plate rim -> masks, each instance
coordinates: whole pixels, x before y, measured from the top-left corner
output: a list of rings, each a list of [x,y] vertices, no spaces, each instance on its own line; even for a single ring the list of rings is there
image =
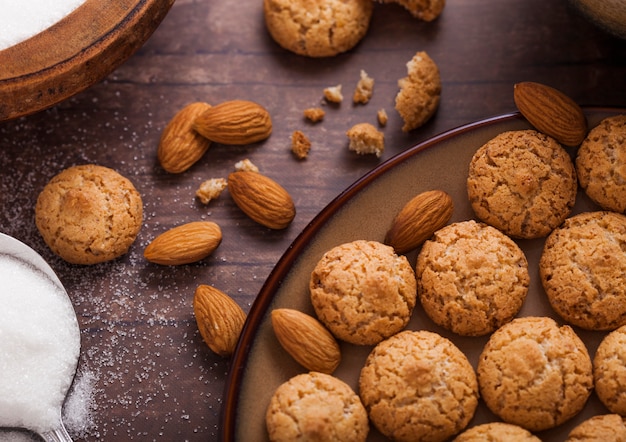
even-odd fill
[[[464,124],[442,132],[424,140],[393,156],[369,171],[355,181],[328,203],[304,228],[291,243],[272,269],[252,304],[248,314],[234,353],[230,360],[229,368],[224,389],[221,419],[220,437],[222,441],[233,441],[236,433],[237,409],[241,392],[241,381],[244,375],[254,337],[264,318],[282,281],[287,275],[296,259],[313,238],[340,209],[363,189],[406,160],[429,148],[435,148],[439,143],[471,131],[496,124],[519,120],[526,121],[519,111],[515,111],[496,115]],[[614,106],[581,106],[585,113],[594,112],[624,113],[626,109]]]

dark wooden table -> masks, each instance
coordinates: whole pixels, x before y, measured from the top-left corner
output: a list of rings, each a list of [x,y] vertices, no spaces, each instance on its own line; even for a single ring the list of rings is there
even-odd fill
[[[82,352],[76,384],[87,405],[73,404],[68,426],[76,440],[216,440],[220,432],[220,414],[229,361],[212,353],[199,338],[190,302],[198,284],[210,284],[233,296],[246,312],[278,259],[310,220],[346,187],[385,160],[434,135],[476,120],[515,111],[512,92],[516,81],[537,81],[559,88],[581,104],[626,107],[626,42],[607,34],[582,18],[563,0],[449,0],[442,16],[431,24],[416,20],[397,5],[376,5],[369,33],[353,51],[333,58],[309,59],[284,51],[271,40],[263,23],[262,1],[178,0],[165,20],[141,50],[100,83],[53,108],[19,120],[0,123],[0,230],[30,244],[49,261],[71,294],[82,331]],[[81,163],[95,163],[113,168],[132,180],[143,196],[145,215],[143,227],[129,254],[117,261],[89,267],[70,265],[51,254],[38,234],[33,220],[36,197],[47,181],[64,168]],[[174,113],[189,102],[202,100],[213,104],[232,99],[249,99],[267,107],[275,123],[272,136],[261,144],[237,147],[214,144],[200,162],[181,175],[168,174],[160,168],[155,155],[161,131]],[[289,229],[273,232],[250,221],[234,204],[227,192],[205,207],[194,198],[195,189],[206,178],[225,177],[239,160],[247,158],[291,192],[298,214]],[[406,61],[423,49],[439,64],[443,85],[441,104],[436,116],[422,128],[403,134],[401,119],[393,108],[398,79],[406,75]],[[156,235],[178,224],[201,219],[216,221],[223,230],[223,242],[211,257],[195,265],[164,267],[145,262],[142,250]],[[357,122],[373,122],[378,108],[385,108],[391,118],[385,130],[386,148],[383,157],[359,156],[347,150],[346,130]],[[338,107],[327,106],[326,120],[314,126],[301,117],[304,108],[321,105],[323,88],[342,83],[347,100]],[[377,81],[371,103],[355,106],[348,100],[362,68]],[[308,160],[298,162],[290,152],[290,135],[296,128],[308,134],[313,144]]]

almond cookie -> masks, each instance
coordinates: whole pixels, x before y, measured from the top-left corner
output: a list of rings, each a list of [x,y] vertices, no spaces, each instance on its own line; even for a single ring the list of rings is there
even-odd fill
[[[478,218],[513,237],[527,239],[545,237],[569,215],[575,202],[577,190],[577,182],[574,164],[567,152],[557,141],[552,138],[533,130],[507,131],[496,136],[478,149],[470,162],[467,189],[472,208]]]
[[[541,431],[555,427],[570,419],[583,409],[593,387],[592,365],[590,357],[583,342],[569,326],[559,326],[553,319],[546,317],[526,317],[514,319],[492,334],[480,355],[477,367],[478,380],[481,396],[490,410],[505,422],[521,426],[531,431]]]
[[[445,6],[445,0],[382,0],[383,3],[396,3],[400,5],[410,12],[416,18],[426,21],[433,21],[441,14]]]
[[[449,340],[433,332],[423,331],[404,331],[378,344],[368,356],[359,378],[359,393],[374,426],[385,436],[396,441],[444,441],[457,434],[466,427],[474,415],[478,402],[478,388],[475,372],[464,354]]]
[[[312,57],[330,57],[349,50],[356,46],[365,35],[369,27],[373,9],[373,1],[367,0],[264,0],[264,14],[266,26],[273,39],[282,47],[297,54]]]
[[[502,422],[492,422],[475,426],[458,435],[452,442],[509,442],[541,442],[541,439],[522,427],[515,425]]]
[[[590,131],[578,150],[575,164],[580,184],[587,195],[591,199],[603,209],[622,213],[626,212],[626,114],[606,118]]]
[[[310,280],[310,292],[312,304],[319,319],[337,338],[358,345],[374,345],[403,329],[410,319],[417,298],[415,274],[410,264],[405,256],[396,254],[391,247],[375,241],[358,240],[337,246],[325,253],[312,272]]]
[[[300,440],[305,441],[337,441],[358,442],[366,440],[369,430],[369,424],[366,411],[357,394],[341,380],[330,375],[316,372],[310,372],[295,376],[279,386],[272,397],[266,413],[266,425],[270,440],[276,442]]]
[[[539,263],[541,281],[553,309],[564,319],[572,324],[588,330],[611,330],[626,324],[626,237],[626,216],[613,212],[600,211],[582,213],[569,218],[546,239]]]
[[[626,416],[626,326],[622,326],[606,335],[599,345],[593,360],[593,369],[596,394],[604,405],[613,413]]]
[[[619,415],[615,414],[606,414],[594,416],[584,421],[571,430],[565,442],[626,442],[626,425],[623,418]]]
[[[53,252],[68,262],[75,264],[95,264],[115,259],[126,253],[136,238],[142,223],[143,210],[141,196],[129,180],[113,170],[102,166],[89,164],[69,167],[51,179],[38,196],[35,211],[35,219],[37,227],[44,240]]]
[[[514,241],[493,227],[471,220],[451,224],[437,231],[432,239],[425,242],[417,258],[416,273],[418,288],[418,296],[426,313],[435,323],[460,335],[469,336],[481,336],[492,332],[515,317],[521,308],[527,294],[530,280],[527,260],[523,252]]]
[[[422,51],[415,54],[407,64],[408,76],[399,80],[398,85],[400,89],[395,98],[395,108],[402,118],[404,123],[402,130],[408,132],[421,126],[433,116],[439,106],[442,86],[438,67],[434,61],[429,57],[427,53]]]

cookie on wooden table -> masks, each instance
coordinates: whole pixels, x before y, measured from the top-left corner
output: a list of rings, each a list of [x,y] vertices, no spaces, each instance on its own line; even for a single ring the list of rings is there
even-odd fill
[[[546,239],[539,263],[541,281],[553,309],[564,319],[572,324],[588,330],[611,330],[626,324],[626,216],[614,212],[597,211],[578,214],[568,219]]]
[[[368,30],[373,10],[373,0],[264,0],[264,14],[266,26],[271,36],[281,47],[297,54],[312,57],[326,57],[333,56],[351,49],[359,43]]]
[[[592,362],[584,344],[570,326],[560,326],[550,317],[522,317],[507,323],[491,335],[479,358],[477,372],[481,396],[490,410],[505,422],[521,426],[531,431],[542,431],[558,426],[578,414],[584,407],[593,387]]]
[[[306,441],[332,441],[360,442],[366,440],[369,430],[369,424],[366,411],[359,397],[346,383],[330,375],[316,372],[311,372],[295,376],[279,386],[273,395],[266,412],[266,422],[269,438],[272,442],[283,442],[299,440]]]
[[[623,418],[619,415],[615,414],[607,414],[603,415],[596,415],[584,421],[571,430],[565,442],[626,442],[626,425]]]
[[[606,335],[603,339],[598,347],[593,360],[593,367],[595,391],[600,400],[611,412],[626,416],[626,326],[622,326]]]
[[[439,106],[442,87],[440,75],[438,66],[426,52],[421,51],[416,53],[406,65],[408,75],[398,81],[399,90],[395,98],[395,108],[403,120],[403,131],[408,132],[425,124],[435,113]]]
[[[404,331],[378,344],[368,356],[359,378],[359,394],[373,424],[384,436],[396,441],[409,441],[422,440],[434,442],[447,440],[467,427],[474,414],[478,403],[478,389],[475,371],[464,354],[449,340],[433,332],[422,330],[418,331]]]
[[[502,422],[490,422],[472,427],[466,430],[455,438],[452,442],[541,442],[541,439],[534,435],[529,431],[519,426]]]
[[[53,252],[68,262],[75,264],[95,264],[115,259],[126,253],[134,241],[141,227],[143,214],[142,200],[140,194],[129,180],[110,168],[92,164],[73,166],[64,170],[50,180],[38,196],[35,211],[35,219],[37,227],[44,240]]]
[[[575,162],[580,185],[588,196],[603,209],[622,213],[626,212],[626,114],[604,118],[596,127],[592,128],[578,150]]]
[[[409,322],[417,297],[415,274],[410,264],[405,256],[396,254],[391,247],[376,241],[357,240],[339,245],[326,252],[318,262],[311,274],[310,283],[310,294],[312,303],[318,318],[333,334],[336,338],[358,345],[373,345],[402,330]]]
[[[501,133],[487,142],[476,151],[470,163],[467,184],[467,189],[471,206],[478,218],[513,237],[526,239],[545,237],[569,215],[575,202],[578,187],[574,164],[566,150],[555,140],[534,130],[520,130]]]
[[[381,0],[385,3],[396,3],[400,5],[410,12],[416,18],[426,21],[433,21],[441,14],[445,6],[445,0]]]
[[[528,262],[523,252],[514,241],[495,228],[482,223],[469,220],[448,225],[437,231],[432,238],[424,243],[417,259],[416,268],[416,275],[418,287],[418,296],[426,313],[435,323],[460,335],[469,336],[481,336],[492,332],[515,317],[521,308],[528,292],[529,283]]]

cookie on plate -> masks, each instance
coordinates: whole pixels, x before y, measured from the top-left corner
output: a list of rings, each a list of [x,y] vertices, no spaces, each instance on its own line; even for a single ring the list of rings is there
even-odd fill
[[[300,440],[307,441],[328,441],[332,440],[354,442],[366,441],[369,430],[369,424],[366,411],[359,397],[346,383],[330,375],[316,372],[311,372],[295,376],[279,386],[271,398],[266,414],[266,425],[270,440],[276,442]]]
[[[587,195],[591,199],[603,209],[622,213],[626,212],[626,114],[604,118],[596,127],[592,128],[578,150],[575,162],[579,183]]]
[[[615,414],[606,414],[594,416],[584,421],[571,430],[565,442],[626,442],[626,425],[623,418],[619,415]]]
[[[597,395],[603,404],[613,413],[626,416],[626,326],[622,326],[606,335],[603,339],[598,347],[593,360],[593,369],[595,389]]]
[[[555,427],[570,419],[582,410],[593,388],[592,362],[584,344],[570,326],[560,326],[550,317],[522,317],[507,323],[491,335],[479,358],[477,372],[481,396],[490,410],[505,422],[521,426],[531,431],[541,431]]]
[[[452,442],[537,442],[541,442],[541,439],[522,427],[515,425],[502,422],[492,422],[472,427],[466,430],[455,438]]]
[[[567,151],[555,140],[534,130],[520,130],[501,133],[487,142],[476,151],[470,163],[467,184],[467,190],[471,206],[478,218],[513,237],[527,239],[545,237],[569,215],[575,202],[577,191],[577,179],[574,165]]]
[[[312,303],[318,318],[337,338],[353,344],[362,345],[373,345],[402,330],[409,321],[417,298],[415,274],[410,264],[405,256],[396,254],[391,247],[376,241],[357,240],[339,245],[326,252],[318,262],[311,274],[310,283],[310,294]]]
[[[73,264],[95,264],[115,259],[126,253],[136,238],[142,223],[143,210],[141,196],[129,180],[110,168],[91,164],[73,166],[64,170],[50,180],[38,196],[35,209],[35,217],[36,225],[45,242],[56,255]]]
[[[626,324],[626,241],[626,216],[614,212],[598,211],[578,214],[568,219],[546,239],[539,263],[541,281],[553,309],[564,319],[570,323],[588,330],[611,330]]]
[[[433,332],[423,330],[419,331],[404,331],[378,344],[368,356],[359,376],[359,394],[373,424],[384,436],[396,441],[426,440],[434,442],[447,440],[464,429],[473,417],[478,403],[478,388],[475,372],[464,354],[449,340]]]
[[[297,54],[312,57],[326,57],[333,56],[351,49],[359,43],[368,30],[373,10],[373,0],[368,0],[264,0],[264,14],[266,26],[271,36],[281,47]]]
[[[515,317],[521,308],[528,292],[530,279],[527,260],[523,252],[514,241],[495,228],[482,223],[469,220],[448,225],[437,231],[432,238],[424,243],[417,259],[416,274],[418,289],[418,296],[426,313],[435,323],[460,335],[467,336],[481,336],[492,332]]]
[[[404,122],[402,130],[408,132],[425,124],[435,113],[439,106],[442,86],[438,66],[426,52],[421,51],[416,53],[406,65],[408,75],[398,81],[399,90],[395,98],[395,109],[400,115]]]

